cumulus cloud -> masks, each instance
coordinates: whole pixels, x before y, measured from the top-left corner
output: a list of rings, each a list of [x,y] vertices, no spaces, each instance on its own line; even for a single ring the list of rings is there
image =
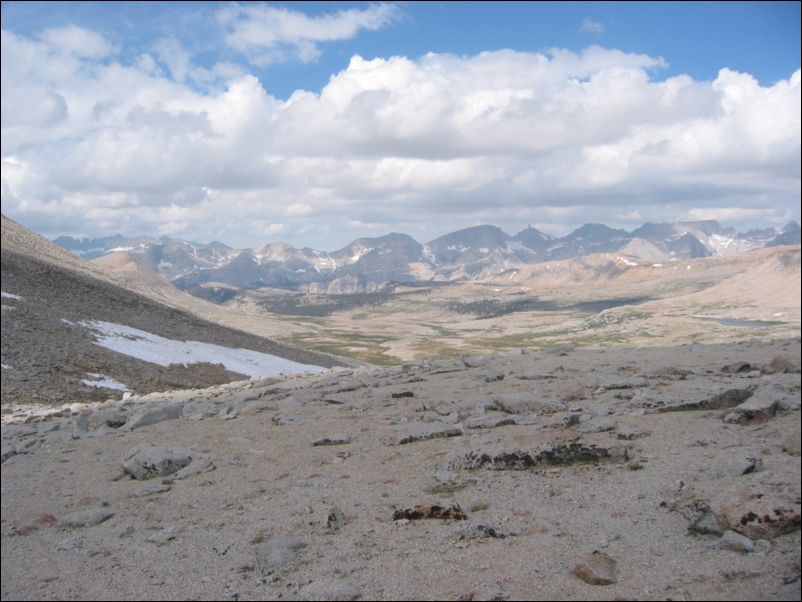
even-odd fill
[[[248,3],[229,6],[218,11],[218,19],[225,30],[225,40],[230,47],[247,55],[253,63],[261,65],[296,58],[309,63],[320,56],[319,43],[352,38],[361,30],[377,30],[395,21],[401,13],[394,4],[374,4],[365,9],[349,9],[319,16],[309,16],[304,13],[280,7]]]
[[[719,216],[729,223],[781,223],[799,215],[800,175],[800,72],[767,87],[748,74],[722,69],[714,81],[704,82],[682,75],[660,80],[664,59],[593,46],[579,53],[556,49],[534,54],[504,50],[465,56],[431,54],[415,59],[404,57],[366,59],[356,56],[318,92],[299,90],[285,101],[271,96],[257,78],[232,65],[219,66],[226,85],[203,89],[190,85],[194,68],[178,47],[167,44],[127,65],[94,55],[66,52],[60,39],[33,39],[3,31],[2,211],[49,234],[174,233],[190,238],[251,246],[277,237],[320,248],[334,248],[365,234],[404,230],[424,241],[459,227],[492,222],[513,231],[531,222],[555,234],[590,220],[635,227],[641,221],[668,221],[696,216]],[[266,9],[247,5],[230,10]]]

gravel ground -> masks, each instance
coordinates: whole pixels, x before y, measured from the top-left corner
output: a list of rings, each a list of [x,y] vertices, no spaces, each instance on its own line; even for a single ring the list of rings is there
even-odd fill
[[[506,355],[417,362],[398,367],[343,369],[320,375],[248,381],[72,408],[49,416],[19,408],[4,413],[2,485],[2,600],[65,599],[511,599],[798,600],[800,589],[800,340],[782,341],[640,349],[526,351]],[[447,518],[416,519],[437,505]],[[133,479],[159,470],[165,473],[146,480]]]

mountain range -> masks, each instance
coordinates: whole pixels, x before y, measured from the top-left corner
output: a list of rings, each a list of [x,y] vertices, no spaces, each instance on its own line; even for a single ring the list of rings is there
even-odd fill
[[[248,249],[235,249],[216,241],[204,244],[164,237],[158,239],[146,236],[128,238],[118,235],[94,239],[56,238],[56,244],[87,259],[96,259],[116,253],[124,253],[162,275],[176,286],[194,294],[220,301],[220,290],[274,288],[313,293],[351,293],[380,291],[390,284],[413,284],[485,278],[532,264],[568,259],[599,253],[612,253],[649,260],[666,261],[735,254],[758,248],[800,243],[800,225],[790,221],[781,231],[774,228],[756,229],[743,233],[712,220],[672,223],[648,223],[630,232],[598,224],[587,224],[562,237],[552,236],[529,226],[512,237],[496,226],[480,225],[450,233],[423,244],[406,234],[394,233],[375,238],[361,238],[336,251],[326,252],[305,247],[298,249],[287,243],[277,242]]]

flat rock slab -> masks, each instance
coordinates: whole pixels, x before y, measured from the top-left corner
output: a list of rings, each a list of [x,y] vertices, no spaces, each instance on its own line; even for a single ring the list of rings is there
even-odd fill
[[[550,413],[565,411],[566,405],[561,401],[557,400],[539,399],[535,398],[533,394],[508,394],[506,395],[497,395],[493,397],[494,404],[502,411],[511,414]]]
[[[398,434],[397,443],[398,445],[438,438],[460,436],[464,433],[459,427],[440,424],[425,424],[407,428]]]
[[[598,417],[600,418],[595,418],[582,423],[577,427],[577,431],[583,433],[593,433],[604,432],[614,430],[617,426],[617,422],[614,418],[606,417]]]
[[[138,480],[144,480],[172,474],[177,472],[190,464],[197,453],[185,448],[171,448],[150,446],[137,448],[122,465],[123,471]]]
[[[689,411],[696,411],[722,409],[733,408],[741,404],[753,395],[752,389],[729,389],[710,398],[686,403],[680,403],[659,408],[657,412]]]
[[[155,408],[143,410],[131,417],[125,424],[126,430],[134,430],[141,427],[153,425],[165,421],[181,418],[183,415],[183,405],[179,403],[167,404]]]
[[[615,575],[617,562],[612,558],[601,552],[594,550],[593,552],[582,557],[572,571],[572,574],[578,577],[587,583],[594,585],[609,585],[617,582]]]
[[[59,522],[60,526],[68,528],[82,528],[97,525],[113,517],[115,513],[106,508],[98,508],[94,509],[84,510],[68,514],[62,517]]]
[[[565,444],[552,445],[537,449],[517,449],[475,450],[453,460],[450,467],[471,470],[483,468],[494,470],[524,470],[550,466],[560,466],[589,463],[594,464],[609,462],[620,463],[628,460],[627,447],[623,444],[616,444],[606,447],[578,442]]]
[[[753,422],[765,422],[771,419],[777,411],[778,405],[778,397],[783,394],[775,388],[770,386],[765,386],[759,388],[756,392],[745,401],[737,406],[729,413],[725,416],[724,421],[733,424],[745,424]]]

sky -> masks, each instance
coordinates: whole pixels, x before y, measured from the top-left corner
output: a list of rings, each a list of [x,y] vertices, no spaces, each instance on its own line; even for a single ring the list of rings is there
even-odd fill
[[[404,231],[422,242],[461,228],[489,222],[513,234],[529,225],[558,236],[591,221],[632,230],[643,223],[714,219],[742,230],[799,221],[801,188],[800,3],[796,2],[486,2],[2,2],[2,213],[46,236],[164,235],[201,242],[218,240],[239,248],[279,241],[326,250],[338,249],[354,239]]]

